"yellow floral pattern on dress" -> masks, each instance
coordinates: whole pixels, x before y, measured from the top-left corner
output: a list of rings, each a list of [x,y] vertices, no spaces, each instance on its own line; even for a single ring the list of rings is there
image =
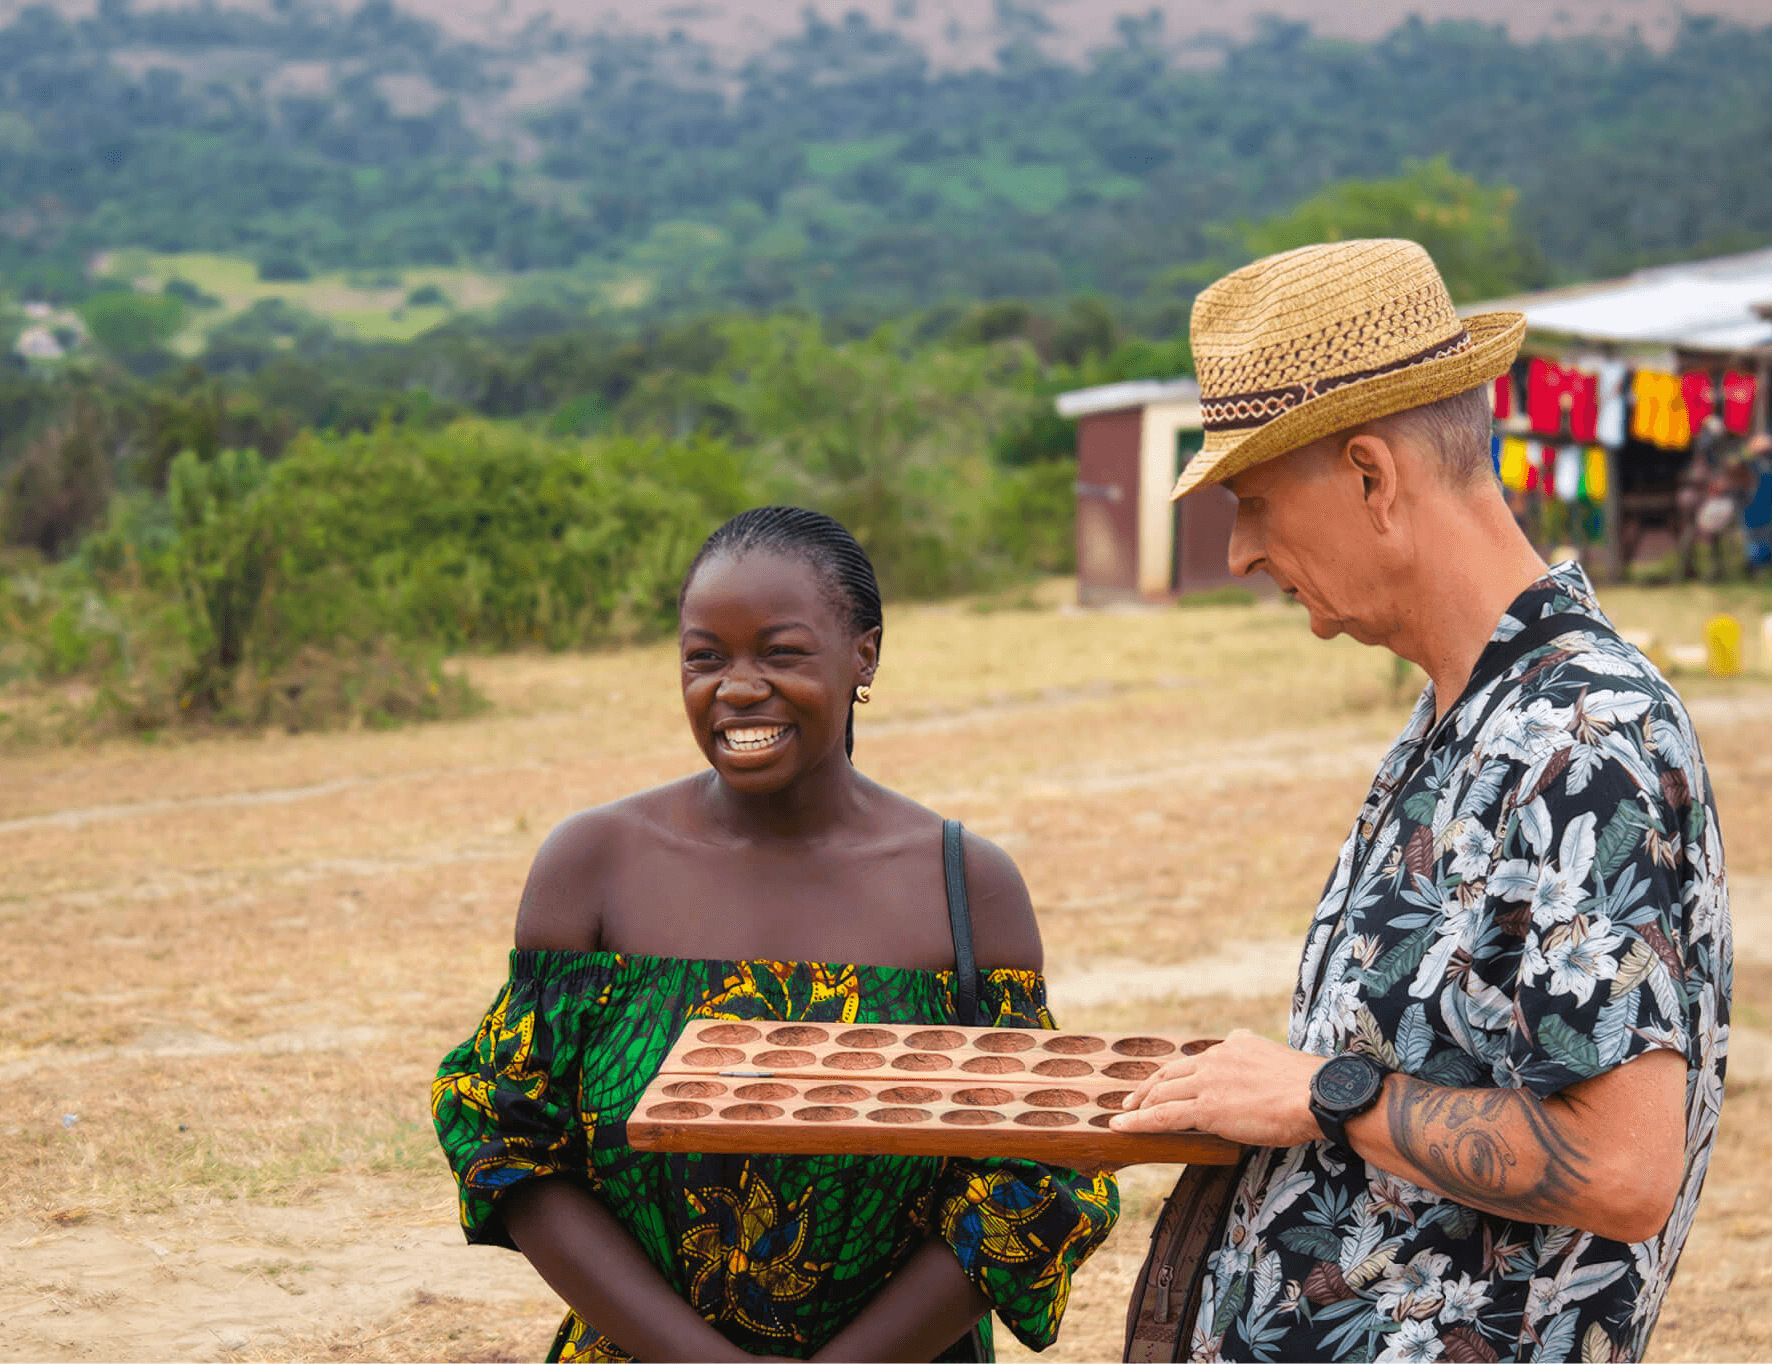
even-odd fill
[[[690,1018],[829,1023],[952,1023],[956,1016],[951,974],[836,964],[678,960],[597,953],[517,952],[509,981],[476,1033],[446,1058],[433,1087],[433,1119],[460,1186],[462,1223],[470,1241],[510,1245],[495,1202],[513,1184],[539,1177],[565,1177],[594,1192],[683,1299],[742,1350],[807,1358],[863,1310],[899,1266],[933,1236],[943,1240],[1006,1325],[1034,1350],[1052,1343],[1064,1313],[1072,1271],[1103,1241],[1118,1214],[1114,1179],[1010,1161],[848,1156],[727,1156],[637,1152],[626,1146],[623,1124]],[[996,1025],[1053,1028],[1038,972],[995,970],[981,973],[981,1007]],[[567,1314],[549,1357],[556,1360],[627,1360],[620,1345],[574,1314]],[[969,1358],[964,1340],[942,1358]],[[989,1321],[981,1334],[989,1358]]]

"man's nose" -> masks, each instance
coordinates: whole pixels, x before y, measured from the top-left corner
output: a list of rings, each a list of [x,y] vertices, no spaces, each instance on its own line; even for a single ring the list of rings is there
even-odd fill
[[[1228,567],[1231,573],[1238,577],[1246,577],[1253,573],[1263,557],[1257,537],[1245,512],[1239,507],[1233,525],[1228,547]]]

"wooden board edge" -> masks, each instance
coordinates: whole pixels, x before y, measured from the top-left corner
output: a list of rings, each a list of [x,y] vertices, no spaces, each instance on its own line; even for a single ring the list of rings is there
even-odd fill
[[[1124,1134],[1094,1129],[994,1129],[967,1133],[988,1140],[965,1152],[955,1151],[955,1131],[918,1127],[881,1129],[882,1145],[891,1149],[832,1151],[832,1130],[809,1126],[789,1127],[777,1122],[757,1123],[723,1122],[719,1124],[636,1119],[627,1123],[627,1142],[634,1150],[708,1154],[769,1155],[887,1155],[974,1159],[1015,1159],[1068,1168],[1111,1168],[1139,1164],[1234,1164],[1241,1158],[1243,1147],[1207,1133]]]

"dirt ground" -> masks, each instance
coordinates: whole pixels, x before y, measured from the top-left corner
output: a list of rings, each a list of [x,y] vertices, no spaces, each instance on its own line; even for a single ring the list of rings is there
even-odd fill
[[[45,751],[0,759],[0,1074],[7,1159],[0,1167],[0,1360],[520,1360],[543,1354],[561,1309],[520,1256],[461,1244],[451,1185],[428,1126],[427,1083],[441,1053],[470,1032],[502,979],[516,895],[535,845],[564,814],[699,766],[678,712],[669,647],[581,657],[487,659],[469,666],[499,709],[469,723],[408,730]],[[1056,586],[1041,609],[890,609],[877,702],[862,716],[857,755],[865,770],[999,841],[1021,862],[1043,922],[1055,1008],[1066,1025],[1218,1032],[1238,1024],[1281,1032],[1300,934],[1351,814],[1420,679],[1396,684],[1388,656],[1310,639],[1300,612],[1278,605],[1081,614],[1056,608]],[[1736,929],[1736,1021],[1722,1134],[1700,1218],[1652,1349],[1659,1360],[1772,1356],[1772,733],[1772,671],[1753,615],[1752,677],[1684,682],[1708,756],[1727,835]],[[1124,1298],[1169,1171],[1126,1171],[1126,1217],[1077,1282],[1065,1331],[1050,1358],[1118,1357]],[[1619,622],[1692,643],[1715,599],[1699,591],[1606,594]]]

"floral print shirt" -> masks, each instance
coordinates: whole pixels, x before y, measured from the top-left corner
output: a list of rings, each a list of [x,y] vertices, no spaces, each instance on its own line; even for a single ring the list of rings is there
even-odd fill
[[[1322,1142],[1256,1152],[1238,1189],[1222,1245],[1209,1259],[1190,1349],[1195,1359],[1619,1360],[1641,1358],[1693,1220],[1722,1102],[1732,958],[1722,841],[1700,748],[1682,702],[1648,661],[1611,629],[1578,565],[1562,565],[1531,586],[1504,615],[1465,692],[1437,728],[1431,684],[1381,768],[1313,918],[1289,1025],[1292,1046],[1324,1057],[1350,1050],[1441,1086],[1522,1088],[1542,1098],[1659,1048],[1687,1057],[1685,1173],[1675,1210],[1661,1235],[1633,1245],[1570,1228],[1517,1222],[1459,1205]],[[1531,647],[1512,642],[1531,627]]]

